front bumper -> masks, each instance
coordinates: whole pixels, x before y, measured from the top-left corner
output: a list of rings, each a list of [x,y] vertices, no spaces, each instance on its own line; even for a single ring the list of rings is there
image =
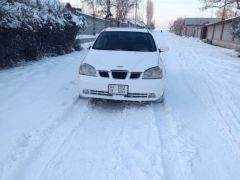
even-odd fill
[[[164,79],[127,79],[121,80],[123,79],[117,79],[98,77],[93,77],[81,75],[79,75],[79,90],[80,96],[87,98],[97,98],[115,100],[137,101],[153,101],[157,100],[162,97],[162,96],[164,92]],[[128,90],[128,94],[126,95],[112,95],[108,93],[108,85],[111,84],[128,85],[129,89]]]

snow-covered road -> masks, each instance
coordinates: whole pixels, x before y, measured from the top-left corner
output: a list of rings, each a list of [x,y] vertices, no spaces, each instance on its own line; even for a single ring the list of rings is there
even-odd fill
[[[240,60],[234,51],[212,46],[201,42],[195,39],[179,37],[169,33],[154,32],[158,44],[168,45],[171,50],[163,55],[167,70],[166,93],[166,104],[103,101],[97,100],[78,100],[77,77],[80,60],[86,55],[87,50],[53,58],[49,58],[23,66],[0,71],[0,180],[124,180],[239,180],[240,172]]]

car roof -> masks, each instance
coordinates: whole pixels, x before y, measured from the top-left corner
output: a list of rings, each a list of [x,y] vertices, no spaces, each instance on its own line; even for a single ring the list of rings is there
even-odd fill
[[[137,28],[123,27],[125,28],[121,27],[110,27],[112,28],[107,28],[103,31],[112,32],[116,31],[127,32],[136,32],[149,33],[148,29],[142,28],[144,29]]]

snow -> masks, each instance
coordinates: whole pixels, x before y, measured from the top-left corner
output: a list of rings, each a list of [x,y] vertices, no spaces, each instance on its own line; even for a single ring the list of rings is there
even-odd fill
[[[140,21],[136,21],[136,25],[139,27],[145,28],[146,26],[144,22]],[[135,25],[135,20],[129,20],[130,23]]]
[[[134,32],[138,32],[147,33],[150,31],[148,29],[142,28],[141,29],[139,28],[125,27],[120,27],[122,28],[116,27],[108,27],[110,28],[106,28],[105,31],[121,31]]]
[[[23,28],[31,30],[41,28],[49,24],[56,26],[64,27],[64,26],[73,22],[75,23],[75,25],[81,28],[84,28],[85,24],[85,19],[81,16],[77,16],[73,14],[68,11],[64,13],[63,9],[59,10],[60,9],[54,9],[54,7],[51,7],[52,9],[46,5],[42,5],[41,9],[40,9],[30,3],[34,1],[27,2],[29,3],[9,2],[5,0],[1,0],[3,1],[0,1],[0,13],[1,17],[0,22],[0,27],[7,28]],[[68,16],[67,18],[64,16]]]
[[[79,35],[75,38],[78,39],[93,39],[97,37],[98,35],[98,34],[94,36],[95,35],[81,35],[83,34]]]
[[[215,180],[238,180],[240,175],[240,83],[240,62],[235,51],[212,46],[192,38],[183,38],[167,32],[153,32],[159,46],[169,45],[170,51],[162,54],[166,67],[167,74],[166,83],[166,101],[164,105],[152,103],[139,103],[78,99],[78,86],[77,77],[80,61],[85,57],[87,50],[57,57],[49,58],[14,68],[0,71],[0,180],[31,180],[35,179],[42,180],[66,179],[77,180],[108,180],[113,179],[124,180],[129,179],[150,180]]]

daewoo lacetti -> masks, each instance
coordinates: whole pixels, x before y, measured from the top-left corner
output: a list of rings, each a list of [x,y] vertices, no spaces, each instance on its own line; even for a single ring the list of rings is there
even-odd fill
[[[81,63],[79,70],[80,92],[80,97],[89,98],[97,98],[117,100],[140,101],[152,101],[163,102],[164,98],[164,91],[165,69],[161,57],[161,52],[168,51],[167,47],[158,48],[152,35],[147,29],[123,28],[108,28],[99,34],[99,35],[87,55]]]

